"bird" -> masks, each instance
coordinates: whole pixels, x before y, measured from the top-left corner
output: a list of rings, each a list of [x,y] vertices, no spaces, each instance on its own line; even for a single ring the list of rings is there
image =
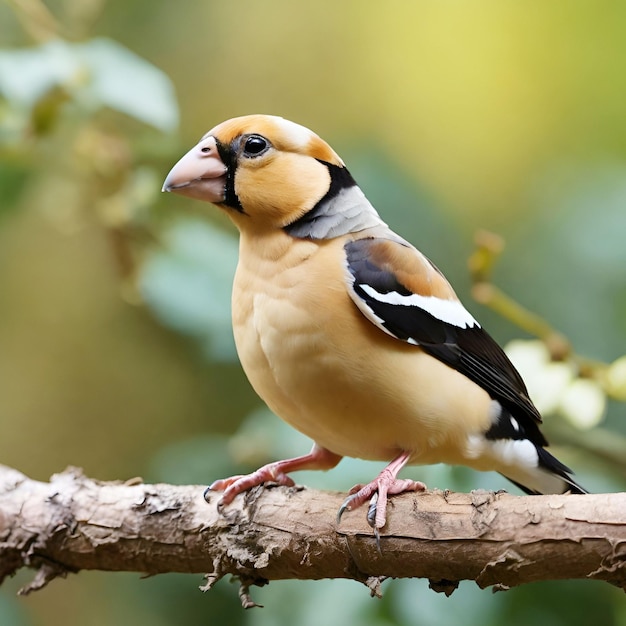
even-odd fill
[[[239,359],[254,390],[275,414],[315,442],[309,454],[266,464],[251,474],[218,479],[206,491],[220,493],[220,508],[230,504],[237,495],[267,481],[293,487],[292,471],[334,468],[344,456],[388,463],[373,481],[352,487],[337,516],[368,503],[367,521],[377,534],[386,525],[388,496],[426,490],[422,482],[397,477],[404,466],[440,463],[497,471],[528,494],[587,493],[573,478],[573,471],[545,449],[549,444],[540,429],[541,415],[530,399],[525,383],[501,347],[462,304],[447,279],[429,259],[385,223],[332,147],[308,128],[278,116],[256,114],[232,118],[212,128],[174,165],[164,181],[163,190],[211,203],[227,214],[239,231],[239,257],[232,290],[233,331]]]

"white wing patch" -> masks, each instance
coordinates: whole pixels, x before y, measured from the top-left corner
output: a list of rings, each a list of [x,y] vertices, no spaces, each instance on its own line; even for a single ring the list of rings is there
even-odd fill
[[[516,466],[529,469],[538,467],[539,459],[536,447],[532,442],[526,439],[510,440],[512,439],[489,440],[479,435],[468,436],[468,442],[467,453],[470,458],[479,458],[484,456],[488,456],[494,458],[498,462],[505,466]]]
[[[394,291],[384,294],[380,293],[370,285],[364,284],[358,285],[371,297],[381,302],[394,305],[417,307],[427,312],[439,320],[460,328],[464,328],[479,327],[480,325],[459,301],[443,299],[432,296],[423,296],[418,294],[402,295]]]
[[[395,337],[384,325],[384,320],[374,313],[374,312],[360,296],[354,292],[353,286],[354,284],[354,276],[348,272],[347,272],[350,288],[349,293],[352,299],[359,309],[364,315],[365,317],[381,329],[388,334]]]
[[[536,447],[532,442],[526,439],[519,440],[497,440],[489,443],[494,456],[504,463],[513,463],[533,468],[538,466],[539,459]]]

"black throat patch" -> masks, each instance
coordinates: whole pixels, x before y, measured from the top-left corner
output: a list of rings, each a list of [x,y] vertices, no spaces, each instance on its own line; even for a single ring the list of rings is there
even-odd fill
[[[245,213],[238,197],[235,191],[235,177],[237,166],[237,157],[238,137],[233,143],[237,142],[237,145],[226,145],[215,138],[218,153],[222,161],[227,168],[225,191],[225,200],[222,204],[239,212]]]

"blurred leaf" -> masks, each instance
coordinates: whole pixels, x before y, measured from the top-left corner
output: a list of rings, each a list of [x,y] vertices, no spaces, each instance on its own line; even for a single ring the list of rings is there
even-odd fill
[[[38,100],[48,91],[58,85],[69,84],[76,79],[80,67],[70,45],[61,41],[52,41],[41,46],[29,49],[7,50],[0,50],[0,91],[8,100],[26,107],[33,107]]]
[[[237,262],[238,246],[233,237],[206,222],[184,219],[175,224],[166,235],[164,248],[152,253],[146,261],[141,274],[139,288],[145,301],[163,323],[186,335],[196,338],[208,356],[223,361],[235,361],[236,357],[231,324],[231,286]]]
[[[97,102],[111,107],[164,131],[172,131],[178,124],[178,110],[173,86],[169,78],[160,70],[145,60],[114,41],[101,38],[76,46],[77,55],[85,62],[91,73],[91,79],[86,90]]]
[[[156,67],[114,41],[102,37],[80,44],[72,44],[58,39],[34,48],[15,50],[0,50],[0,93],[17,108],[21,107],[32,109],[50,92],[73,94],[78,102],[88,109],[96,109],[107,106],[164,131],[172,131],[178,125],[178,109],[172,84],[168,77]],[[64,97],[54,96],[53,101],[55,112]],[[45,110],[50,114],[50,106],[45,106]]]

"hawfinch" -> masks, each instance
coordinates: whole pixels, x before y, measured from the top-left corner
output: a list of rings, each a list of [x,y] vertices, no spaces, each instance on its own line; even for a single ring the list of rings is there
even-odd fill
[[[234,336],[241,363],[255,391],[278,416],[316,442],[308,455],[267,464],[251,474],[215,481],[209,489],[223,491],[221,505],[230,503],[236,495],[266,481],[292,486],[291,471],[332,468],[345,456],[389,462],[370,484],[354,486],[339,513],[370,502],[368,520],[376,531],[385,525],[387,495],[426,489],[422,483],[396,477],[405,464],[449,463],[498,472],[530,494],[585,492],[571,477],[571,470],[546,451],[547,442],[539,428],[541,419],[518,372],[501,349],[460,302],[447,280],[428,258],[386,225],[333,149],[309,129],[276,116],[252,115],[231,119],[213,128],[173,167],[162,189],[213,203],[230,217],[240,232],[240,253],[232,294]]]

